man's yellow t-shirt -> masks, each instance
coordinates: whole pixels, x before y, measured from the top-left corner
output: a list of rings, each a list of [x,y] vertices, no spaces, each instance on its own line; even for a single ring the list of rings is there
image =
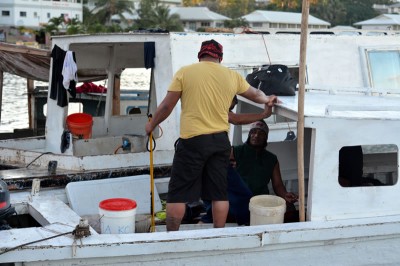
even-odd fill
[[[185,139],[200,135],[220,132],[229,131],[228,113],[233,97],[246,91],[250,86],[244,78],[238,73],[214,62],[204,61],[183,67],[175,74],[168,91],[182,92],[181,99],[181,104],[180,137]]]

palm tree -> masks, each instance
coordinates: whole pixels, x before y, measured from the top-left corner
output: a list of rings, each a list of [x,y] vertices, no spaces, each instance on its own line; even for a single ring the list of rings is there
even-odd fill
[[[82,25],[82,24],[78,19],[74,18],[68,22],[67,27],[66,33],[69,35],[84,33],[84,31]]]
[[[112,24],[111,21],[111,17],[114,15],[118,15],[121,20],[122,21],[126,21],[126,20],[123,14],[125,12],[129,14],[133,14],[132,10],[134,9],[134,5],[132,0],[96,0],[94,12],[99,22],[104,23],[104,24],[109,26]]]
[[[161,5],[154,7],[153,13],[150,18],[150,22],[151,22],[153,28],[157,28],[164,29],[170,31],[183,31],[183,27],[182,23],[178,14],[174,14],[170,15],[170,11],[169,8]]]
[[[44,27],[45,31],[46,32],[50,33],[52,35],[58,34],[60,30],[64,23],[64,16],[62,15],[58,17],[54,17],[49,20],[48,24]]]

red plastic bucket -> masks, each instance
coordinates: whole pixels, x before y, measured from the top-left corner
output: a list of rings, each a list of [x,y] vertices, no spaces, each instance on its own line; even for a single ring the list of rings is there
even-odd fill
[[[101,234],[118,234],[135,233],[135,222],[136,208],[137,206],[136,201],[126,198],[113,198],[104,200],[99,203],[99,210],[101,225]]]
[[[76,113],[69,115],[66,120],[67,126],[70,131],[73,135],[77,136],[80,138],[87,139],[91,138],[92,132],[93,118],[91,115],[84,113]]]

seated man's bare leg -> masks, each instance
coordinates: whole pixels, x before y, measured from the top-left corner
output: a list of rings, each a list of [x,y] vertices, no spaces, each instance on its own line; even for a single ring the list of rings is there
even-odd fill
[[[212,208],[213,212],[212,212],[214,228],[221,228],[225,227],[227,216],[229,209],[229,202],[227,201],[213,201],[212,204]]]
[[[186,209],[185,203],[167,203],[166,206],[166,227],[167,231],[178,231],[182,220],[185,213],[185,209]]]

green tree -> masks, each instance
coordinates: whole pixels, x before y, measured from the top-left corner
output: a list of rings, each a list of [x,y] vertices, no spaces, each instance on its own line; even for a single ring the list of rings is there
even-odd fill
[[[51,18],[47,24],[44,28],[45,32],[49,33],[51,35],[55,35],[59,34],[61,28],[63,27],[64,23],[64,16],[62,15],[60,16]]]
[[[188,7],[197,6],[201,6],[201,5],[203,2],[203,0],[183,0],[182,3],[183,6]]]
[[[90,25],[86,27],[86,32],[89,33],[101,33],[106,32],[106,27],[102,24],[98,22],[91,24]]]
[[[75,18],[74,18],[68,22],[66,28],[66,34],[70,35],[77,34],[85,33],[85,31],[83,27],[82,26],[82,22]]]
[[[122,22],[127,20],[123,14],[125,12],[129,14],[133,14],[132,10],[134,10],[134,5],[132,1],[128,0],[96,0],[95,5],[96,7],[93,12],[95,13],[97,20],[101,23],[103,23],[108,26],[112,25],[111,18],[114,15],[118,15]]]
[[[323,20],[327,21],[331,23],[331,26],[342,25],[342,23],[346,20],[347,12],[346,7],[343,2],[344,1],[338,0],[324,0],[312,5],[310,5],[310,14],[315,14],[315,16]]]
[[[178,14],[170,14],[169,8],[159,4],[159,0],[141,0],[140,4],[140,8],[138,11],[139,19],[136,24],[135,29],[141,29],[158,28],[170,31],[183,31],[183,26]]]
[[[230,28],[243,27],[241,26],[248,27],[249,25],[249,24],[247,20],[242,18],[235,18],[237,19],[228,20],[224,21],[224,27],[226,28]]]
[[[154,12],[153,8],[158,5],[158,0],[141,0],[140,3],[140,7],[138,10],[139,19],[136,26],[138,28],[142,28],[144,29],[153,27],[151,17],[152,17]]]
[[[150,17],[152,28],[157,28],[164,29],[170,31],[183,31],[183,26],[181,21],[179,15],[175,14],[170,15],[170,12],[168,7],[157,5],[153,10],[153,11]]]

